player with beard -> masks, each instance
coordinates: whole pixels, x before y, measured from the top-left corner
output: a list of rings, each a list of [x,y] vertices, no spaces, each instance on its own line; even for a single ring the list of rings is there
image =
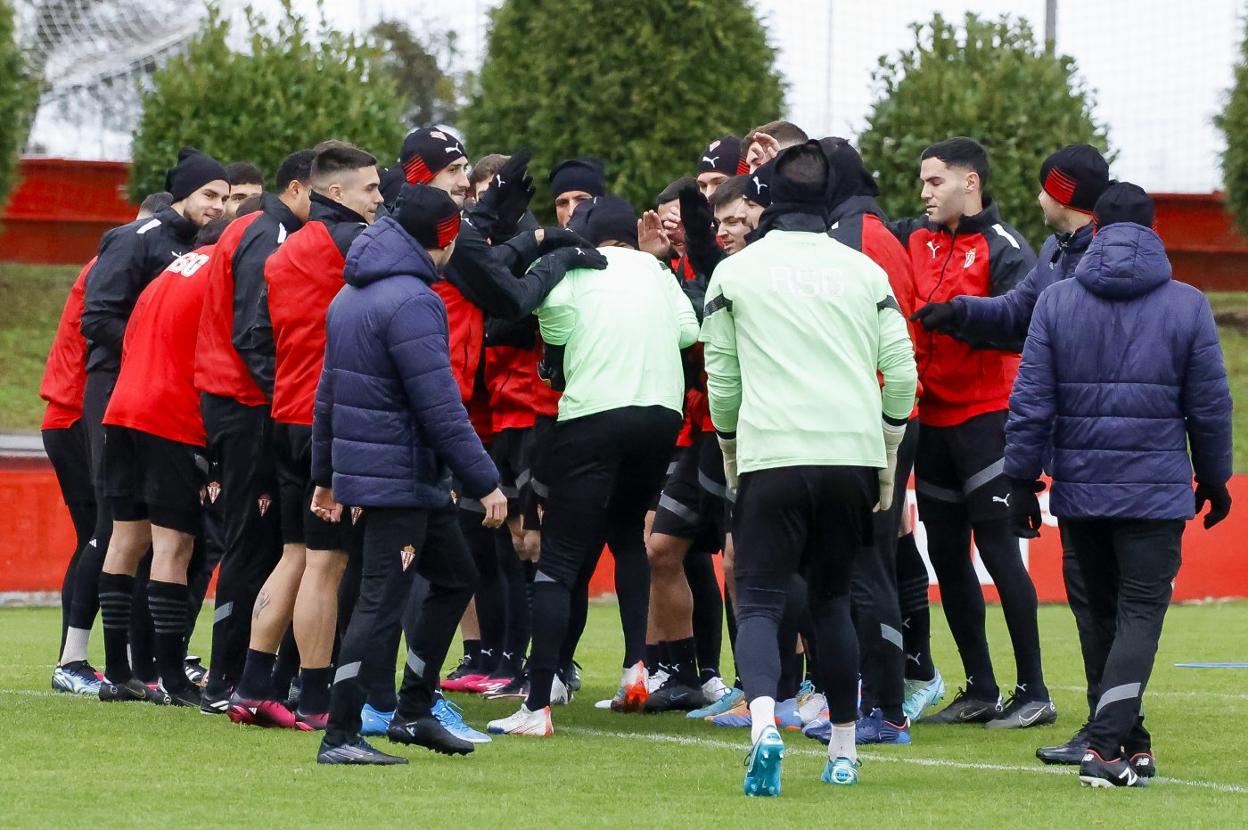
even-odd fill
[[[209,157],[190,147],[180,151],[177,165],[166,174],[166,186],[174,202],[145,220],[139,220],[105,234],[95,265],[87,275],[81,329],[87,343],[87,377],[83,402],[83,414],[91,455],[91,468],[96,491],[97,517],[93,539],[87,544],[97,554],[80,563],[80,575],[88,574],[82,585],[96,585],[100,595],[133,595],[135,584],[133,576],[100,570],[98,583],[90,577],[101,567],[112,538],[113,522],[104,490],[103,467],[104,430],[103,420],[119,370],[126,323],[142,290],[174,260],[191,250],[199,228],[222,215],[229,188],[223,166]],[[133,600],[100,605],[106,633],[130,628]],[[73,620],[61,663],[85,661],[87,635],[75,635]],[[91,621],[86,618],[88,608],[94,616],[94,605],[74,603],[83,609],[80,630],[89,633]],[[138,667],[146,673],[149,666]]]

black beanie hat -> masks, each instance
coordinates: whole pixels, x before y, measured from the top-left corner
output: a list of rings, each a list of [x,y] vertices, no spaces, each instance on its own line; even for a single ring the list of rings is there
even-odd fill
[[[1155,221],[1155,208],[1152,198],[1138,185],[1125,182],[1112,182],[1096,202],[1093,217],[1094,226],[1098,231],[1111,224],[1127,222],[1152,228]]]
[[[406,182],[412,184],[426,184],[434,178],[437,173],[461,157],[467,158],[467,153],[462,143],[449,133],[438,129],[420,128],[408,133],[404,140],[399,160],[405,175]]]
[[[561,194],[572,191],[580,191],[588,193],[592,196],[599,197],[605,195],[605,165],[601,160],[594,158],[579,158],[562,161],[551,170],[548,180],[552,197],[557,199]]]
[[[765,208],[769,206],[772,200],[771,185],[775,164],[775,158],[758,167],[753,173],[747,174],[747,184],[745,198]]]
[[[607,240],[614,240],[627,243],[636,249],[638,244],[637,231],[637,215],[631,204],[621,198],[614,196],[599,196],[578,205],[569,223],[569,229],[583,237],[596,246]]]
[[[838,137],[826,137],[818,141],[828,161],[830,170],[827,204],[829,208],[834,208],[850,197],[859,196],[875,197],[879,195],[879,189],[873,177],[866,167],[858,152],[846,139]]]
[[[697,174],[714,171],[730,176],[748,173],[748,165],[741,155],[740,139],[731,135],[725,135],[711,142],[701,153],[696,169]]]
[[[1109,185],[1108,164],[1100,152],[1089,144],[1066,146],[1048,156],[1042,164],[1039,177],[1042,188],[1050,196],[1064,206],[1086,213],[1092,212],[1099,198]]]
[[[410,235],[427,250],[444,249],[455,240],[459,232],[461,220],[459,208],[446,191],[424,185],[403,184],[392,215],[404,229]]]
[[[405,182],[405,172],[402,164],[396,163],[380,171],[380,190],[385,205],[394,206],[402,186]]]
[[[219,180],[228,183],[228,179],[224,166],[215,160],[192,147],[184,147],[179,152],[177,164],[166,173],[165,188],[172,196],[174,202],[182,201],[210,182]]]
[[[794,208],[805,207],[815,208],[821,211],[827,207],[827,197],[833,173],[823,149],[817,141],[811,141],[782,150],[776,158],[770,189],[773,206],[784,205]],[[812,171],[817,165],[820,175],[801,179],[792,177],[788,172],[795,163],[811,162]]]

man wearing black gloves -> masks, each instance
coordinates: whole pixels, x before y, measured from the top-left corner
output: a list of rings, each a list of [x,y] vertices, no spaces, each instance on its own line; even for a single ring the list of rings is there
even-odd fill
[[[1232,502],[1226,484],[1232,472],[1231,399],[1211,307],[1199,291],[1173,280],[1163,244],[1153,229],[1153,201],[1135,184],[1112,184],[1095,204],[1096,236],[1073,276],[1046,289],[1036,305],[1010,405],[1004,472],[1014,481],[1011,494],[1014,530],[1019,536],[1036,537],[1040,525],[1039,476],[1046,467],[1053,477],[1050,512],[1062,519],[1085,581],[1096,635],[1085,643],[1085,660],[1095,664],[1100,696],[1087,731],[1087,749],[1081,758],[1080,781],[1094,787],[1135,786],[1156,774],[1150,735],[1143,726],[1142,703],[1180,560],[1181,537],[1187,520],[1211,503],[1203,524],[1209,529],[1227,516]]]
[[[498,488],[498,473],[467,418],[450,364],[445,307],[430,287],[453,252],[460,225],[459,207],[446,193],[431,187],[406,185],[401,192],[393,219],[385,216],[361,234],[348,254],[343,288],[329,309],[325,360],[315,402],[312,452],[313,510],[323,518],[340,521],[345,507],[363,507],[363,571],[358,600],[341,646],[326,734],[317,757],[320,764],[396,764],[407,760],[378,751],[360,737],[360,711],[367,691],[362,680],[374,674],[376,661],[389,659],[384,633],[398,621],[417,571],[430,582],[417,629],[409,634],[404,680],[397,712],[386,734],[395,742],[422,745],[445,754],[467,754],[474,746],[449,733],[432,714],[438,675],[457,624],[474,590],[477,574],[460,534],[450,496],[449,467],[465,496],[481,500],[487,527],[498,527],[506,517],[507,499]]]
[[[1093,239],[1092,209],[1109,184],[1108,164],[1099,151],[1089,145],[1072,145],[1052,153],[1041,166],[1038,200],[1048,226],[1055,231],[1043,244],[1034,267],[1017,287],[996,297],[959,296],[947,302],[928,304],[913,316],[926,329],[966,340],[989,341],[1021,351],[1038,297],[1049,285],[1072,276]],[[1036,753],[1047,762],[1078,764],[1086,747],[1086,730],[1099,699],[1098,668],[1090,657],[1093,653],[1096,628],[1074,550],[1063,531],[1063,575],[1068,604],[1076,620],[1087,679],[1088,719],[1066,744],[1040,748]]]
[[[271,375],[258,377],[239,351],[248,347],[264,285],[263,264],[285,239],[304,225],[310,208],[309,174],[313,153],[303,149],[287,157],[278,169],[277,192],[261,195],[261,209],[236,220],[221,237],[205,277],[206,291],[196,350],[195,385],[200,392],[212,471],[208,503],[223,531],[223,549],[214,616],[212,654],[201,710],[209,714],[226,712],[232,686],[238,682],[243,669],[255,603],[263,584],[281,556],[279,494],[272,463],[272,424],[268,404],[271,393]]]

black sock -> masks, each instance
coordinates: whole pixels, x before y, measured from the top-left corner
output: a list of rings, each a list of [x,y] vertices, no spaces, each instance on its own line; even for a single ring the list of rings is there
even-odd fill
[[[236,689],[237,694],[242,698],[256,700],[264,700],[270,698],[272,687],[272,674],[274,665],[276,661],[276,654],[268,653],[255,650],[248,648],[245,665],[239,682]]]
[[[464,655],[470,659],[470,665],[474,668],[480,668],[482,656],[482,643],[480,639],[463,639],[463,646]]]
[[[657,672],[662,661],[662,643],[647,643],[645,647],[645,654],[644,661],[648,671],[651,673]]]
[[[667,643],[668,655],[668,672],[681,683],[691,686],[698,686],[698,677],[696,671],[696,645],[693,637]]]
[[[284,701],[289,698],[294,679],[299,675],[300,663],[300,657],[294,636],[292,624],[287,630],[279,647],[278,654],[271,679],[272,699],[280,701]]]
[[[99,594],[106,659],[105,674],[109,681],[122,685],[133,677],[129,661],[128,644],[135,579],[131,575],[101,572],[99,580]]]
[[[328,711],[330,698],[330,685],[333,673],[332,667],[314,669],[302,668],[300,672],[301,692],[299,711],[306,714],[318,714]]]
[[[189,684],[183,669],[184,647],[184,637],[186,622],[188,589],[185,584],[148,580],[148,601],[154,629],[154,646],[157,669],[163,686],[167,691],[181,688]]]
[[[880,708],[884,719],[890,723],[897,725],[903,724],[905,717],[902,706],[885,706]]]
[[[719,676],[718,670],[708,669],[702,669],[698,676],[698,685],[700,686]]]
[[[930,615],[928,595],[929,578],[912,533],[899,538],[897,545],[897,573],[900,608],[903,622],[903,638],[905,654],[905,677],[912,680],[927,681],[935,678],[935,670],[930,651]]]

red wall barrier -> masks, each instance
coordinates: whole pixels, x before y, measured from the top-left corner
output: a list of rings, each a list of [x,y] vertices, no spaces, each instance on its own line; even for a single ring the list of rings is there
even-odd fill
[[[0,458],[0,503],[6,506],[0,513],[0,592],[58,591],[66,564],[73,551],[75,537],[68,513],[61,500],[54,473],[46,460]],[[1248,534],[1248,475],[1236,475],[1229,485],[1237,507],[1223,523],[1207,532],[1198,520],[1188,524],[1183,543],[1183,564],[1176,581],[1174,598],[1180,600],[1248,597],[1248,560],[1240,546]],[[1040,538],[1024,544],[1026,562],[1042,602],[1063,602],[1065,597],[1061,574],[1061,548],[1055,520],[1047,513],[1047,491],[1040,496],[1046,524]],[[605,552],[591,583],[591,592],[596,595],[613,593],[613,559]],[[918,522],[915,533],[921,551],[925,550],[925,533]],[[908,494],[907,509],[915,516],[913,489]],[[983,583],[989,583],[987,573],[976,563]],[[995,600],[995,590],[988,586],[985,593]],[[932,597],[940,596],[934,587]]]
[[[0,257],[7,261],[55,264],[82,264],[96,253],[100,235],[110,227],[130,221],[135,211],[127,190],[129,167],[127,163],[28,157],[21,160],[19,184],[1,216]],[[1206,290],[1248,290],[1248,241],[1240,235],[1225,208],[1224,193],[1204,194],[1154,194],[1157,208],[1157,227],[1167,245],[1177,278]]]
[[[0,234],[0,256],[7,261],[49,264],[82,264],[95,255],[102,234],[110,228],[133,220],[136,208],[128,199],[129,164],[122,162],[88,161],[53,158],[23,158],[19,168],[20,180],[0,218],[3,228]]]

